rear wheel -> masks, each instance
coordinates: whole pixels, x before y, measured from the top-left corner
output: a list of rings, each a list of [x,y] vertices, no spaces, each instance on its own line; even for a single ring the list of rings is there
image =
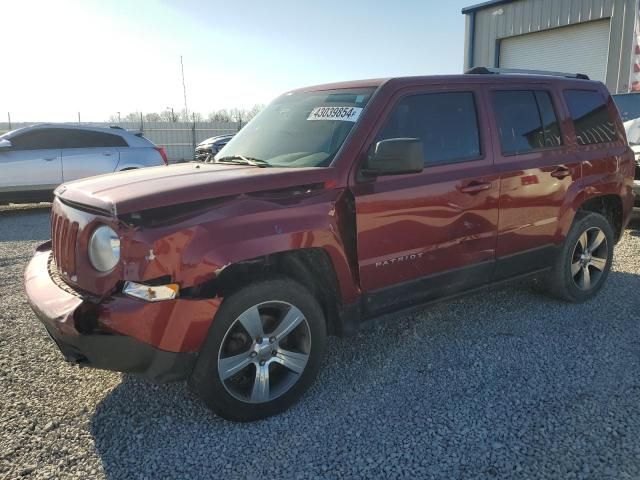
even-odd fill
[[[279,278],[256,283],[243,288],[226,298],[215,317],[191,378],[191,386],[214,412],[226,419],[240,421],[258,420],[278,413],[286,409],[300,397],[313,381],[319,369],[326,342],[325,320],[321,309],[314,297],[303,287],[292,280]]]
[[[586,213],[581,215],[574,221],[551,274],[549,292],[556,296],[571,302],[582,302],[588,300],[596,295],[602,287],[610,271],[613,257],[614,235],[611,225],[602,215],[595,213]]]

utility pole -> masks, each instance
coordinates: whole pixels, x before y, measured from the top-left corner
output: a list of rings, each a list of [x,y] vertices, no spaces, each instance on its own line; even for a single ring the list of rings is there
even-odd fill
[[[176,121],[176,117],[175,116],[173,107],[171,107],[171,118],[173,123],[177,122]]]
[[[81,119],[80,112],[78,112],[78,123],[81,123]]]
[[[196,140],[196,124],[195,113],[193,113],[192,116],[193,121],[192,126],[192,153],[193,151],[195,156]]]
[[[11,120],[10,112],[7,112],[8,118],[8,127],[10,131],[12,129]]]
[[[118,118],[118,123],[121,123],[121,112],[119,111],[117,112]]]
[[[183,59],[181,54],[180,59],[182,76],[183,90],[184,99],[185,117],[188,121],[189,116],[188,115],[187,101],[186,90],[185,79],[184,74]]]

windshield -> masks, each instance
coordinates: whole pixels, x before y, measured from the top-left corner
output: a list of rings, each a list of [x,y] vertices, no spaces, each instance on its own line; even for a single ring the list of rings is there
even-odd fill
[[[617,106],[623,121],[624,122],[635,119],[640,118],[640,94],[627,94],[613,95],[613,98]]]
[[[335,155],[360,116],[362,111],[374,92],[374,88],[352,89],[288,93],[276,99],[238,133],[215,157],[215,161],[238,158],[244,158],[266,163],[274,167],[325,167],[330,165]]]

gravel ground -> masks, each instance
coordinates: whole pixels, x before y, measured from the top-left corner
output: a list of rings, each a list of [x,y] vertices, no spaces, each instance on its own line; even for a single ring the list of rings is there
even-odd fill
[[[614,270],[597,300],[578,306],[561,303],[533,293],[527,284],[498,289],[426,309],[371,328],[352,339],[330,339],[323,373],[305,398],[287,413],[255,424],[234,424],[213,416],[182,384],[154,386],[129,376],[67,366],[28,307],[22,288],[22,270],[34,247],[48,236],[48,211],[0,212],[0,478],[258,478],[383,478],[387,477],[454,478],[640,478],[640,308],[636,296],[640,288],[640,224],[628,231],[617,248]]]

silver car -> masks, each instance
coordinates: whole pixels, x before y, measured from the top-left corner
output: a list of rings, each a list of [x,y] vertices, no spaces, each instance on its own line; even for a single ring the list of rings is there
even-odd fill
[[[61,183],[90,176],[144,167],[166,165],[168,161],[164,149],[155,145],[140,134],[133,133],[118,127],[99,127],[47,124],[40,124],[11,131],[0,136],[0,203],[34,202],[51,200],[54,189]]]

